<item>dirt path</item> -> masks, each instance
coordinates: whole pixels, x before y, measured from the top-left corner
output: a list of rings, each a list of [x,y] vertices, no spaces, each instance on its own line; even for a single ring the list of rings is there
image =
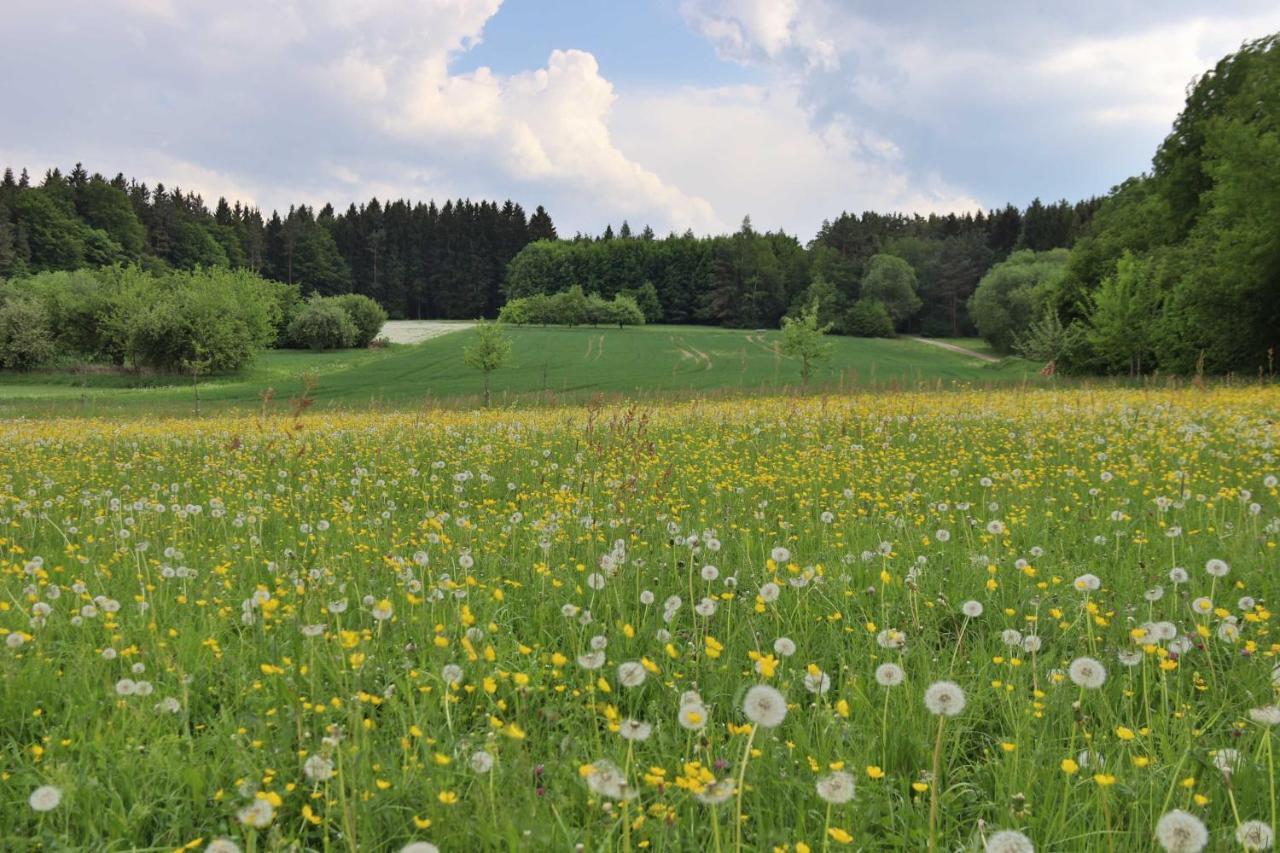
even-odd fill
[[[912,337],[911,340],[943,348],[952,352],[974,358],[978,360],[990,363],[996,363],[1002,360],[997,357],[967,349],[963,347],[939,340],[919,337]]]
[[[451,322],[420,320],[403,320],[399,321],[387,321],[380,334],[393,343],[402,344],[415,344],[445,334],[470,328],[474,324],[469,322]]]

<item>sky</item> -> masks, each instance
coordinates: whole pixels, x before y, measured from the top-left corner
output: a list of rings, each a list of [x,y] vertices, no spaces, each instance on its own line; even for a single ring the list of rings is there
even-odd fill
[[[28,0],[0,0],[0,164],[32,171],[74,165],[199,192],[210,204],[221,195],[271,209],[383,199],[510,198],[530,209],[544,204],[562,234],[601,232],[607,224],[701,233],[733,231],[747,214],[759,230],[783,229],[805,240],[842,211],[947,212],[1097,195],[1146,168],[1180,108],[1189,82],[1243,42],[1280,30],[1280,4],[1250,0],[1219,2],[1096,0],[1050,3],[805,0]]]

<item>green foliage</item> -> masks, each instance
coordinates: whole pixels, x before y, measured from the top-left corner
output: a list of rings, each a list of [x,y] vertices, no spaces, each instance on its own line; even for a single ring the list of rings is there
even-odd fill
[[[1062,248],[1039,253],[1028,250],[1014,252],[1009,258],[991,268],[979,283],[969,302],[968,311],[982,337],[998,352],[1011,352],[1015,343],[1034,320],[1043,316],[1044,308],[1050,304],[1051,294],[1064,274],[1069,253]]]
[[[1268,370],[1280,340],[1280,208],[1280,121],[1280,34],[1244,45],[1196,81],[1171,133],[1156,153],[1153,174],[1126,182],[1112,194],[1093,222],[1088,236],[1075,247],[1056,303],[1067,318],[1088,316],[1094,330],[1090,339],[1104,368],[1120,371],[1155,368],[1186,373],[1201,367],[1211,372]],[[1138,324],[1126,334],[1126,323]]]
[[[1080,363],[1087,345],[1087,331],[1079,320],[1065,325],[1053,307],[1047,307],[1041,317],[1029,325],[1025,333],[1014,342],[1014,350],[1018,355],[1033,361],[1055,364],[1059,368],[1070,368]]]
[[[499,323],[481,322],[476,325],[473,340],[463,349],[463,360],[465,365],[481,372],[483,376],[483,393],[485,406],[490,405],[491,399],[490,376],[492,372],[508,365],[511,359],[512,343]]]
[[[77,213],[89,226],[99,229],[119,245],[126,257],[131,260],[138,260],[144,252],[146,243],[146,229],[137,216],[125,193],[99,176],[95,176],[76,192],[75,203]]]
[[[334,298],[336,302],[350,317],[357,331],[354,346],[367,347],[375,340],[388,319],[386,311],[374,300],[361,294],[345,294]]]
[[[915,290],[916,282],[915,272],[908,263],[900,258],[884,254],[879,254],[870,258],[861,286],[860,298],[877,300],[884,305],[896,327],[901,328],[921,308],[922,303]]]
[[[652,281],[647,280],[638,288],[625,288],[619,292],[619,296],[629,297],[638,307],[642,313],[644,322],[651,323],[660,322],[663,318],[663,309],[656,289]]]
[[[360,332],[350,315],[336,299],[313,295],[298,311],[288,326],[286,337],[292,347],[310,349],[314,351],[350,348],[355,344]]]
[[[27,370],[44,365],[54,357],[56,351],[47,313],[39,302],[29,297],[11,297],[0,303],[0,367],[8,369]]]
[[[86,229],[77,222],[72,215],[63,210],[42,190],[32,190],[18,195],[13,204],[15,221],[22,233],[28,250],[30,267],[35,271],[58,269],[73,269],[86,264]]]
[[[550,309],[557,322],[572,327],[589,321],[589,304],[581,286],[573,285],[572,287],[551,297]]]
[[[163,289],[153,295],[145,306],[128,320],[128,354],[133,363],[171,372],[182,370],[186,364],[199,361],[206,364],[208,373],[234,372],[247,366],[261,350],[274,342],[279,315],[276,303],[258,286],[260,279],[242,271],[213,270],[205,272],[175,273],[162,283]]]
[[[797,301],[796,309],[801,310],[806,306],[815,305],[817,310],[819,323],[832,325],[839,332],[845,310],[845,298],[832,283],[827,280],[821,272],[815,272],[809,286]]]
[[[647,319],[645,314],[634,298],[627,294],[620,294],[609,304],[610,316],[610,321],[617,324],[620,329],[626,326],[637,326],[644,325]]]
[[[281,286],[243,270],[216,269],[192,272],[170,271],[157,276],[135,267],[114,266],[91,271],[49,272],[7,282],[0,292],[37,302],[48,322],[58,354],[70,360],[145,366],[164,371],[180,370],[184,359],[208,358],[212,372],[236,371],[250,363],[259,350],[274,343],[282,321]]]
[[[1110,372],[1125,371],[1133,375],[1142,374],[1145,365],[1150,366],[1156,324],[1161,307],[1161,294],[1156,284],[1152,261],[1148,258],[1140,258],[1126,251],[1117,262],[1115,272],[1104,280],[1094,297],[1087,338],[1097,359]]]
[[[819,324],[818,307],[815,302],[803,309],[798,315],[785,317],[782,322],[782,339],[780,349],[783,354],[798,359],[801,365],[802,384],[807,386],[813,367],[830,359],[833,346],[824,338],[831,328],[830,324]]]
[[[584,324],[595,326],[603,324],[623,326],[644,324],[646,318],[634,299],[626,294],[620,294],[608,302],[597,294],[584,295],[580,286],[574,286],[563,292],[552,295],[537,293],[509,300],[499,313],[499,321],[514,325],[547,325],[551,324],[573,326]]]
[[[893,337],[895,333],[893,321],[883,303],[875,299],[859,299],[851,306],[843,319],[841,331],[846,334],[859,337]]]

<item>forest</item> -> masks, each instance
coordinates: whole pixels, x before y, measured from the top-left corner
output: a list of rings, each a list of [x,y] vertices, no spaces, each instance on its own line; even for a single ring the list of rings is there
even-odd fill
[[[866,335],[984,336],[995,348],[1087,373],[1271,371],[1280,323],[1280,38],[1274,35],[1245,45],[1193,82],[1183,110],[1146,172],[1123,182],[1104,197],[938,215],[845,211],[824,223],[808,243],[789,233],[757,231],[748,216],[734,234],[705,236],[634,231],[627,221],[598,235],[559,236],[549,213],[539,205],[531,215],[515,201],[370,201],[344,210],[293,205],[283,216],[220,198],[211,209],[197,193],[74,169],[47,171],[39,181],[7,168],[0,183],[0,278],[91,267],[134,266],[157,275],[200,268],[244,270],[324,297],[355,292],[375,299],[392,318],[494,318],[508,301],[577,288],[605,300],[630,296],[650,321],[772,329],[799,307],[814,304],[836,333]]]

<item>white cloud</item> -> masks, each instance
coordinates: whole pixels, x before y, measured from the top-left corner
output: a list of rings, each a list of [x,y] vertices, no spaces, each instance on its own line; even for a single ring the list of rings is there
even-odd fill
[[[803,237],[814,233],[824,218],[832,218],[843,210],[909,210],[923,213],[977,209],[978,201],[934,175],[916,176],[903,164],[901,152],[893,142],[844,119],[813,126],[796,90],[783,86],[741,86],[716,89],[690,89],[628,98],[620,108],[615,124],[620,145],[628,151],[646,151],[645,160],[660,174],[690,192],[716,200],[717,212],[734,225],[746,214],[760,230],[784,228]]]
[[[918,176],[905,182],[931,197],[932,171],[991,205],[1043,196],[1102,194],[1110,186],[1148,167],[1151,155],[1183,104],[1186,84],[1244,41],[1280,29],[1280,9],[1267,0],[1244,0],[1206,13],[1203,4],[1188,0],[1120,7],[1105,0],[1086,0],[1064,7],[1020,6],[979,14],[962,4],[938,5],[924,12],[882,4],[854,4],[832,0],[685,0],[682,8],[690,27],[707,38],[721,56],[762,70],[770,88],[796,88],[808,122],[822,136],[832,124],[869,129],[901,150],[902,171],[886,175],[886,189],[901,188],[903,173]]]
[[[1184,105],[1184,89],[1194,77],[1213,66],[1223,55],[1238,48],[1245,39],[1280,28],[1280,12],[1255,16],[1211,18],[1198,17],[1118,36],[1082,38],[1060,47],[1027,69],[1044,77],[1046,83],[1090,93],[1081,111],[1096,123],[1122,122],[1166,126]]]
[[[824,35],[819,8],[808,0],[684,0],[682,11],[691,24],[712,42],[722,58],[740,62],[752,62],[762,58],[774,60],[790,50],[798,51],[809,65],[829,69],[838,66],[838,52],[835,44]]]

